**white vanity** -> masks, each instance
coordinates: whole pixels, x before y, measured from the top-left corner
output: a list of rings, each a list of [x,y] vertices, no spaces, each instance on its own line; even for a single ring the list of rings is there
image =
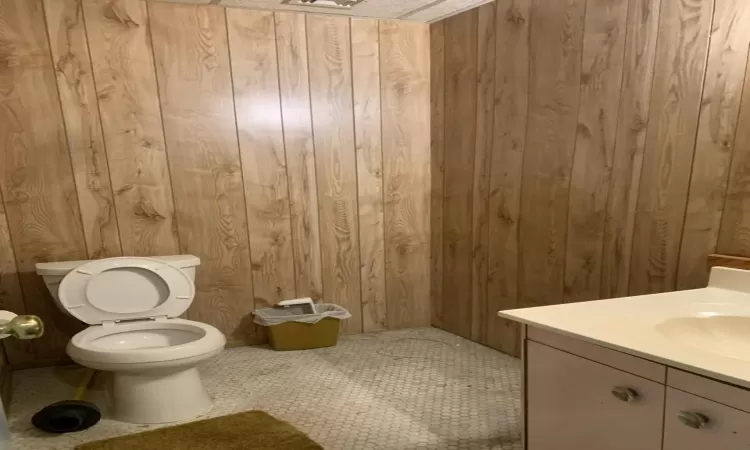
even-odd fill
[[[727,450],[750,449],[750,271],[717,267],[712,270],[709,286],[703,289],[590,302],[501,311],[498,315],[523,323],[524,401],[524,449],[529,450]]]

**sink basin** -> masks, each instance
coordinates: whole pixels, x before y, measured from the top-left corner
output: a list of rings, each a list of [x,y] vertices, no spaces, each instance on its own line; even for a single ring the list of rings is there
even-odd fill
[[[655,326],[657,330],[667,337],[676,339],[680,344],[692,347],[698,350],[729,358],[750,361],[750,317],[746,316],[712,315],[711,316],[671,318]]]

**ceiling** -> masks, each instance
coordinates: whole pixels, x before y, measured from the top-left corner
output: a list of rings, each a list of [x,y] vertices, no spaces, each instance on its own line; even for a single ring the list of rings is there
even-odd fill
[[[216,4],[229,7],[240,7],[254,9],[289,11],[301,11],[305,12],[391,19],[398,19],[422,22],[434,22],[493,0],[363,0],[358,4],[348,9],[336,9],[327,7],[283,4],[281,0],[160,0],[176,3],[207,4]]]

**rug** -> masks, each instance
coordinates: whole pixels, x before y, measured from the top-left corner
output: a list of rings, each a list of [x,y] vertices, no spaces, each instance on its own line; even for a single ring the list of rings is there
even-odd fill
[[[300,450],[322,450],[323,448],[294,427],[261,411],[250,411],[241,413],[204,420],[98,441],[83,444],[76,447],[77,450],[165,450],[169,449],[214,450],[220,449],[233,450],[270,450],[277,449]]]

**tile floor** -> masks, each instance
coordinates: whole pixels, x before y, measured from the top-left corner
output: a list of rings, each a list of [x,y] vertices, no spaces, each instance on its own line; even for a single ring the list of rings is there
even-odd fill
[[[233,348],[202,365],[201,370],[206,388],[215,400],[213,409],[197,419],[220,416],[252,409],[263,410],[298,427],[327,450],[468,449],[520,450],[520,361],[488,348],[434,328],[420,328],[343,337],[337,347],[299,352],[275,352],[266,348]],[[16,371],[10,424],[15,449],[66,449],[81,443],[156,428],[152,425],[135,425],[106,420],[83,432],[57,436],[45,434],[31,427],[29,421],[32,414],[43,406],[71,395],[80,372],[75,367]],[[100,403],[104,393],[96,382],[86,399]]]

